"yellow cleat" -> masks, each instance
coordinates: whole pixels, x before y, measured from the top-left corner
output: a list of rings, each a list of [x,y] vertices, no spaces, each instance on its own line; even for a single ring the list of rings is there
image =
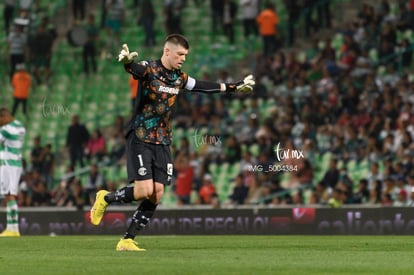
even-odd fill
[[[109,193],[109,192],[105,190],[100,190],[102,191],[97,192],[95,201],[90,211],[90,215],[91,223],[95,225],[99,225],[103,217],[105,211],[108,204],[104,199],[105,195]]]
[[[4,230],[1,234],[0,232],[0,237],[20,237],[20,233],[18,232],[8,230]]]
[[[118,243],[116,247],[116,251],[146,251],[145,249],[139,248],[137,242],[131,239],[121,239]]]

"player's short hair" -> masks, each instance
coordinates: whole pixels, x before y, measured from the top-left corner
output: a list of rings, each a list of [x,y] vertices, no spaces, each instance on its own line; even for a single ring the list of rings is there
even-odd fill
[[[180,34],[171,34],[167,36],[165,40],[165,43],[171,43],[175,45],[179,45],[188,50],[190,48],[189,43],[187,39],[187,38]]]

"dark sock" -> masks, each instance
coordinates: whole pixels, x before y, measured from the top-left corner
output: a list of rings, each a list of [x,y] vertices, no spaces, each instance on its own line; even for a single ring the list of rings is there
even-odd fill
[[[128,203],[133,201],[134,199],[133,193],[134,187],[132,186],[128,187],[125,187],[118,190],[116,192],[108,193],[104,198],[107,203],[119,202]]]
[[[133,240],[140,230],[141,230],[148,224],[154,213],[157,206],[157,204],[152,203],[150,200],[146,199],[140,205],[136,210],[133,215],[132,218],[131,223],[129,227],[124,235],[124,239],[130,238]]]

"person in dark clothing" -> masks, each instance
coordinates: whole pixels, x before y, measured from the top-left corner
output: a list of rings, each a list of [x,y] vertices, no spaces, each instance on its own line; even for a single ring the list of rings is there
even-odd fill
[[[232,204],[243,205],[248,193],[248,188],[244,183],[243,179],[243,175],[239,174],[235,179],[233,191],[229,198]]]
[[[73,18],[76,20],[84,20],[85,17],[86,3],[88,1],[84,0],[73,0],[72,2],[72,6]]]
[[[72,122],[67,131],[66,146],[68,147],[70,158],[71,166],[75,167],[78,161],[81,166],[84,166],[84,150],[85,146],[89,139],[90,135],[86,127],[82,124],[80,124],[78,115],[74,115],[72,118]]]
[[[318,31],[320,27],[317,23],[313,18],[312,16],[314,8],[317,3],[317,0],[305,0],[303,9],[304,11],[304,21],[305,27],[304,25],[305,33],[305,38],[309,38],[311,33],[311,29],[314,31]]]
[[[89,14],[91,15],[88,15],[88,23],[86,27],[87,32],[88,36],[88,40],[87,41],[83,47],[83,53],[82,51],[83,59],[83,69],[85,74],[88,74],[90,70],[89,67],[89,61],[91,64],[93,73],[97,73],[97,66],[96,55],[97,53],[96,44],[98,37],[99,33],[99,29],[96,25],[95,21],[95,17],[93,14]]]
[[[141,10],[142,10],[140,19],[139,20],[138,25],[140,25],[143,27],[145,34],[145,46],[148,47],[155,46],[156,41],[155,38],[154,24],[156,17],[155,9],[151,0],[144,0],[141,4]]]
[[[321,181],[322,185],[326,187],[330,187],[335,188],[339,180],[340,171],[339,170],[337,166],[338,162],[338,160],[334,158],[330,161],[329,169],[325,172],[323,179]]]
[[[319,23],[317,24],[321,27],[327,28],[331,28],[332,26],[331,14],[330,7],[330,0],[321,0],[317,5],[317,16]]]
[[[211,12],[211,16],[212,28],[211,30],[213,34],[213,38],[218,35],[223,21],[223,17],[224,3],[222,0],[211,0],[210,2]]]
[[[51,67],[52,49],[54,41],[54,37],[51,32],[47,30],[47,26],[42,24],[38,27],[38,31],[31,41],[31,48],[32,60],[34,67],[34,75],[36,80],[39,85],[44,81],[48,82],[49,77],[51,73]]]
[[[226,36],[228,37],[230,45],[231,45],[231,49],[234,50],[235,38],[235,32],[234,27],[236,18],[237,10],[237,4],[233,1],[229,0],[225,0],[224,2],[223,19],[223,29]]]
[[[129,203],[135,201],[142,201],[134,212],[131,222],[122,239],[118,243],[116,251],[142,251],[134,240],[137,234],[146,227],[153,215],[164,193],[165,186],[171,185],[173,174],[173,163],[170,148],[172,141],[171,115],[177,96],[181,91],[186,90],[192,93],[201,92],[209,94],[242,93],[248,93],[252,91],[255,83],[251,74],[242,80],[235,83],[229,83],[223,82],[219,83],[194,79],[181,69],[189,52],[189,41],[180,34],[171,34],[166,37],[162,57],[155,60],[144,60],[138,63],[132,60],[139,54],[135,52],[129,52],[128,45],[124,44],[118,57],[118,61],[123,63],[126,71],[139,81],[136,104],[126,132],[127,143],[126,147],[127,155],[127,167],[128,181],[134,184],[113,192],[102,190],[97,193],[95,202],[90,211],[91,223],[97,226],[101,222],[108,205],[112,203]]]
[[[352,203],[360,204],[369,202],[370,193],[368,187],[368,180],[366,179],[362,179],[359,181],[358,188],[354,194],[353,195],[353,199]]]
[[[9,34],[10,30],[11,23],[13,19],[16,8],[16,1],[11,0],[8,0],[4,1],[3,15],[4,19],[4,24],[6,35],[6,36]]]
[[[287,22],[288,28],[288,46],[292,46],[295,42],[295,24],[296,24],[299,17],[299,13],[300,11],[299,6],[297,2],[299,1],[295,0],[285,0],[284,2],[288,15],[288,24]]]
[[[40,172],[42,165],[42,161],[41,157],[43,149],[43,148],[41,145],[41,136],[37,136],[34,138],[34,142],[33,147],[31,151],[31,160],[32,170],[34,170]]]

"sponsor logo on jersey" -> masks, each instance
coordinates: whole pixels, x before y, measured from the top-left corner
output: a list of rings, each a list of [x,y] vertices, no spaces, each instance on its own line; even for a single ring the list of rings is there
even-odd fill
[[[138,169],[138,174],[142,176],[145,176],[147,173],[147,169],[144,167],[142,167]]]
[[[179,93],[179,89],[171,87],[161,86],[159,86],[158,91],[158,92],[162,92],[172,94],[177,94]]]

